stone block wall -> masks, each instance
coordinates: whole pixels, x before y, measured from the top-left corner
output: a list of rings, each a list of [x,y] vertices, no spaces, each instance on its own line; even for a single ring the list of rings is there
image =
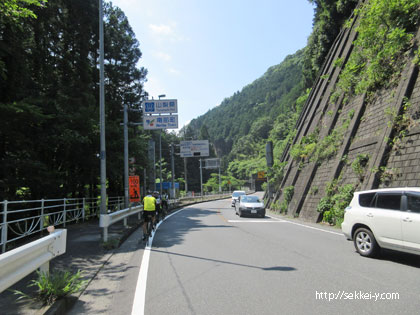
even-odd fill
[[[297,136],[282,157],[282,162],[287,161],[285,176],[271,201],[283,201],[282,191],[289,186],[294,186],[294,193],[287,213],[316,223],[323,217],[317,211],[318,203],[325,194],[326,185],[335,179],[339,179],[339,185],[353,184],[357,190],[362,190],[383,187],[420,186],[420,80],[418,76],[418,67],[408,60],[398,85],[391,89],[384,89],[367,98],[366,95],[353,97],[344,105],[342,96],[333,105],[330,101],[330,96],[338,80],[341,68],[334,66],[334,60],[340,58],[347,60],[351,52],[351,46],[356,35],[353,29],[342,30],[338,40],[334,45],[297,123]],[[319,139],[323,139],[335,130],[344,131],[342,142],[333,158],[323,161],[312,161],[308,158],[302,161],[294,161],[290,155],[290,148],[315,130],[319,130]],[[410,117],[406,134],[400,137],[394,146],[390,145],[390,140],[398,136],[400,131],[393,118],[403,114],[406,100],[411,104],[407,112]],[[362,178],[352,169],[352,163],[362,154],[367,154],[370,158],[365,166]],[[344,130],[343,123],[350,121],[349,126]],[[417,35],[418,42],[420,38],[420,31]]]

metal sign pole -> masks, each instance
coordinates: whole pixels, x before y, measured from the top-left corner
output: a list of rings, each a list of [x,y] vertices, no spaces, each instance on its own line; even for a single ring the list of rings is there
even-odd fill
[[[174,157],[174,146],[175,145],[171,144],[171,160],[172,178],[172,198],[176,198],[175,189],[175,174]]]
[[[162,195],[162,185],[163,187],[162,180],[162,149],[161,140],[162,130],[160,130],[159,137],[159,159],[160,175],[160,195]]]
[[[221,176],[220,163],[219,166],[219,193],[221,193]]]
[[[202,159],[200,159],[200,182],[201,192],[201,196],[203,196],[203,190],[202,175]]]

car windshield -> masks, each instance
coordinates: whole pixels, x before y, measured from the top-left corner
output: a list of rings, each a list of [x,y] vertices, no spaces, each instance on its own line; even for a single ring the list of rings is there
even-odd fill
[[[237,197],[241,195],[245,195],[245,192],[233,192],[232,197]]]
[[[246,197],[242,197],[241,201],[243,202],[254,203],[260,203],[260,201],[258,197],[256,196],[248,196]]]

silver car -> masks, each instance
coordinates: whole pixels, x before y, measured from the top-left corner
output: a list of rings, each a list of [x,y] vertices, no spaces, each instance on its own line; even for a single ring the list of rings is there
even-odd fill
[[[235,213],[241,217],[245,215],[254,215],[258,216],[265,217],[266,209],[265,211],[264,203],[257,197],[259,196],[251,196],[241,195],[235,205]]]
[[[231,206],[234,207],[236,202],[240,196],[245,195],[246,195],[246,192],[244,191],[234,191],[232,194],[232,201]]]

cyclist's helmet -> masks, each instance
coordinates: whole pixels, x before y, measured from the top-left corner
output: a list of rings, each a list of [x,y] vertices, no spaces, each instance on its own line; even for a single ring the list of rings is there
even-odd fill
[[[147,192],[147,195],[151,195],[152,193],[151,189],[150,191],[149,189]]]

